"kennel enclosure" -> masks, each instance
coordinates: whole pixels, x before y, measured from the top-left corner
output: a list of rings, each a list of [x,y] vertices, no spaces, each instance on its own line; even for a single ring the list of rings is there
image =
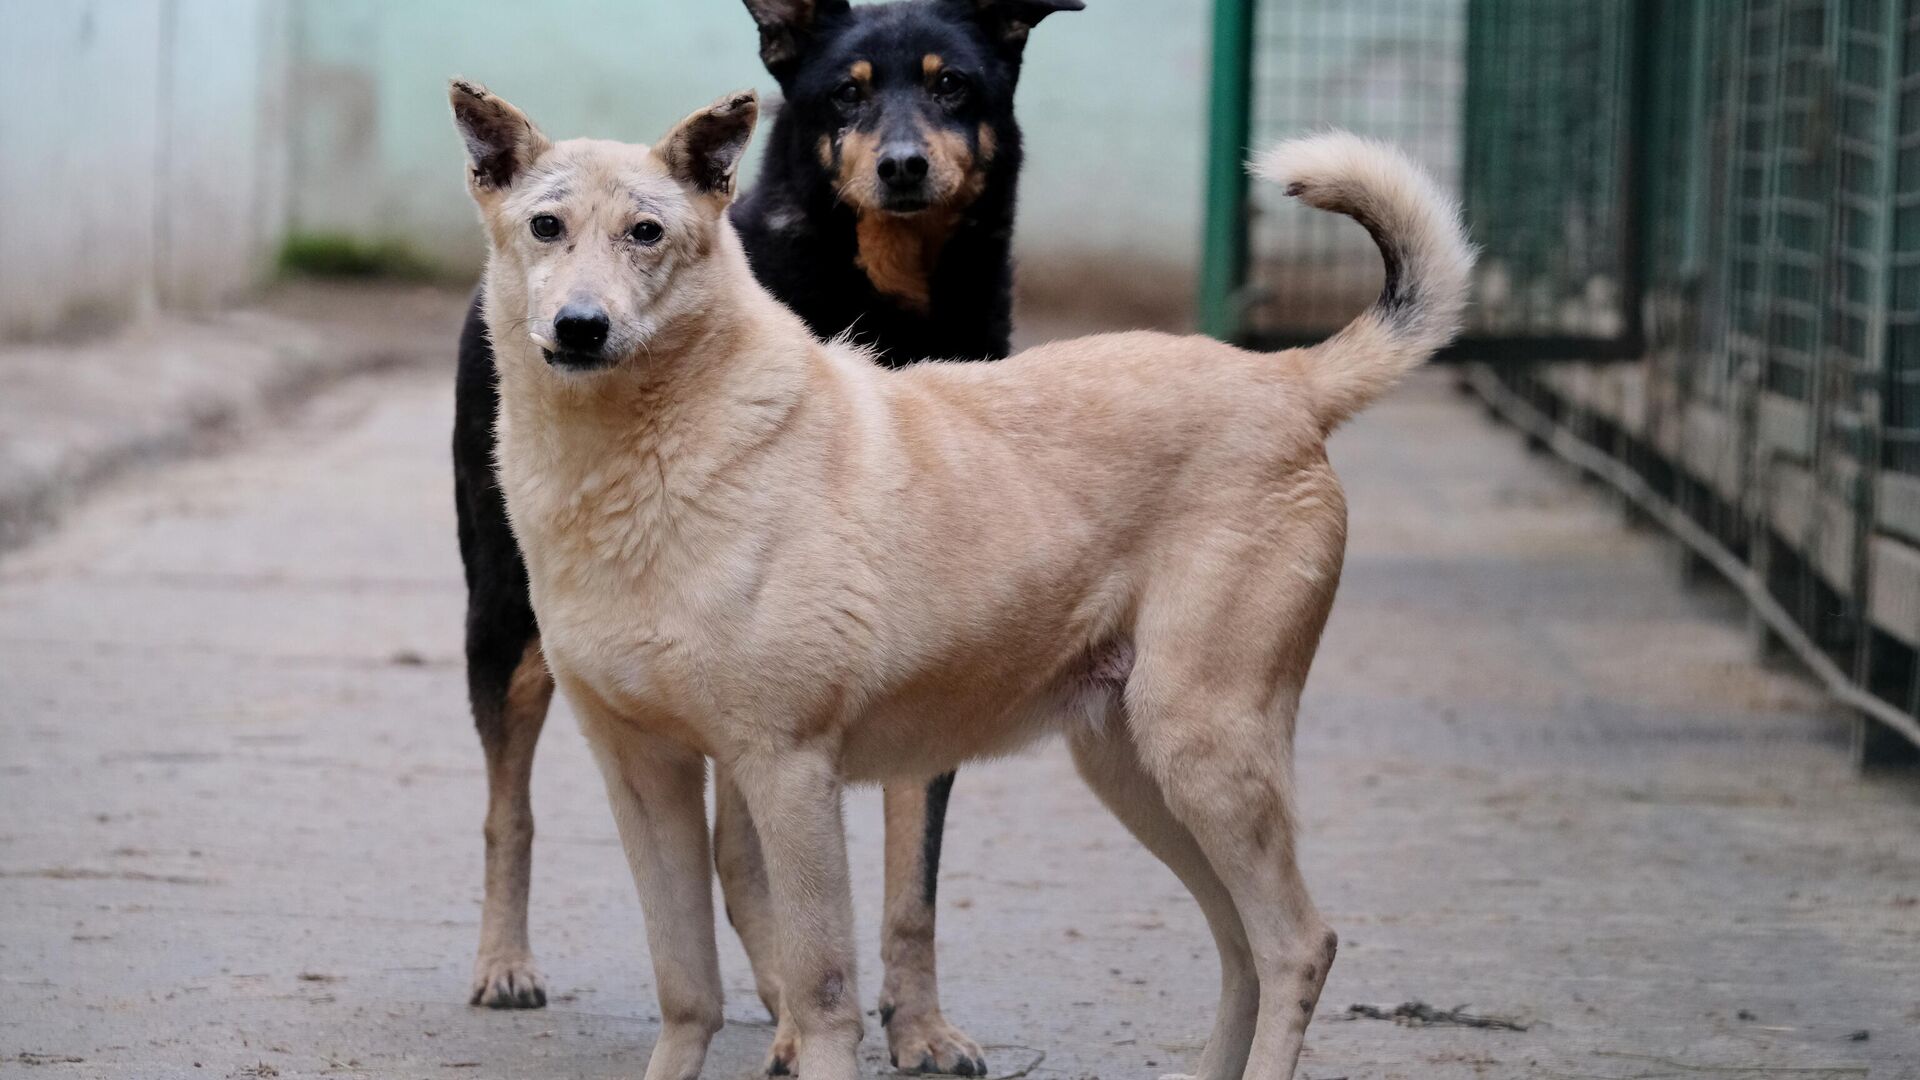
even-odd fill
[[[1911,758],[1920,742],[1920,209],[1920,0],[1216,0],[1206,245],[1199,310],[1205,330],[1268,347],[1322,338],[1368,301],[1380,273],[1368,237],[1348,223],[1286,207],[1283,194],[1246,183],[1240,170],[1248,148],[1322,126],[1342,126],[1402,143],[1462,195],[1470,230],[1483,251],[1468,330],[1447,358],[1464,362],[1462,377],[1504,415],[1626,493],[1635,507],[1686,541],[1691,568],[1714,567],[1747,594],[1759,645],[1791,648],[1861,717],[1856,744],[1862,762]]]

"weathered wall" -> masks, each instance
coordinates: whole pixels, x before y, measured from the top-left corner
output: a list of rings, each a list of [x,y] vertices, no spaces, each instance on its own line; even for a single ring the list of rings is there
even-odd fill
[[[757,61],[755,28],[737,0],[551,0],[536,7],[503,0],[293,0],[297,43],[292,226],[302,232],[401,242],[431,262],[465,273],[477,268],[482,242],[461,182],[461,152],[446,112],[444,85],[452,74],[477,79],[524,107],[550,132],[650,141],[690,109],[737,86],[776,89]],[[1030,149],[1019,225],[1025,287],[1049,298],[1106,294],[1117,304],[1185,311],[1198,244],[1208,28],[1205,0],[1091,0],[1088,11],[1055,17],[1033,34],[1019,100]]]
[[[480,79],[526,107],[551,131],[649,140],[693,107],[739,85],[775,89],[757,62],[755,29],[736,0],[553,0],[539,5],[480,0],[0,0],[0,312],[0,339],[122,321],[163,305],[202,309],[233,297],[261,278],[288,232],[392,244],[456,275],[476,271],[481,239],[461,183],[461,152],[446,115],[444,81],[454,74]],[[1198,242],[1208,26],[1205,0],[1092,0],[1089,11],[1059,16],[1034,33],[1019,102],[1030,145],[1019,230],[1023,290],[1043,303],[1104,306],[1143,321],[1177,321],[1186,310]]]
[[[282,0],[0,0],[0,259],[0,337],[27,336],[132,317],[159,305],[208,307],[247,287],[269,263],[284,217],[286,22]]]

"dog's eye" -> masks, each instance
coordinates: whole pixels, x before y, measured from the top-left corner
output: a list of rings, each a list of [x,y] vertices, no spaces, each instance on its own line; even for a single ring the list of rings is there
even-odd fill
[[[633,240],[644,245],[652,245],[660,241],[663,235],[663,227],[657,222],[649,220],[644,220],[635,224],[630,230],[629,234]]]
[[[542,214],[532,218],[530,222],[530,230],[535,237],[542,240],[551,240],[556,238],[562,233],[562,224],[556,216],[548,214]]]
[[[964,93],[967,88],[967,79],[962,75],[950,70],[941,72],[934,82],[932,88],[933,93],[942,97],[957,97]]]
[[[858,104],[863,100],[864,94],[863,87],[857,82],[850,80],[841,84],[833,93],[833,99],[839,104],[849,106]]]

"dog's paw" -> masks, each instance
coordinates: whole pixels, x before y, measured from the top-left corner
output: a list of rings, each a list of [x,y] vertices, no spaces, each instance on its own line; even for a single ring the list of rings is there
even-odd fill
[[[908,1073],[930,1073],[985,1077],[987,1066],[979,1045],[945,1020],[939,1011],[912,1017],[894,1013],[886,1017],[886,1027],[891,1061],[895,1069]]]
[[[470,996],[470,1005],[501,1009],[528,1009],[545,1007],[547,1000],[544,978],[528,955],[481,957],[476,966]]]
[[[798,1039],[794,1028],[783,1016],[777,1024],[774,1040],[770,1048],[764,1072],[769,1076],[786,1076],[797,1074]]]
[[[1157,1080],[1197,1080],[1196,1076],[1192,1074],[1161,1074]]]

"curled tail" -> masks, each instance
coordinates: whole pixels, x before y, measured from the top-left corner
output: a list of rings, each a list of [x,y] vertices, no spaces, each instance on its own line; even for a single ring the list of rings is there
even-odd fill
[[[1316,389],[1321,422],[1328,432],[1360,411],[1454,338],[1460,329],[1474,256],[1463,229],[1458,206],[1421,167],[1388,145],[1338,131],[1287,141],[1266,151],[1251,166],[1257,176],[1286,185],[1286,192],[1312,206],[1351,217],[1367,229],[1377,244],[1385,264],[1385,288],[1372,306],[1329,340],[1303,351],[1304,366]]]

